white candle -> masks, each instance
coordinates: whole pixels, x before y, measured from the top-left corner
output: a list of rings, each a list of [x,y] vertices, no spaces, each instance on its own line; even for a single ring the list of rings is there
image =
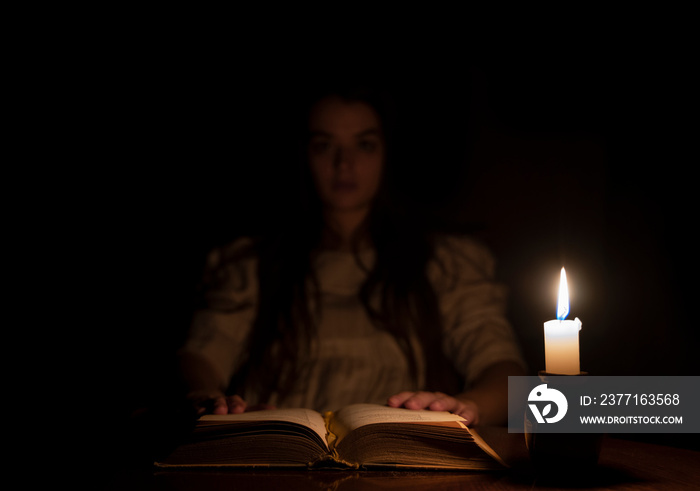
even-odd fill
[[[580,373],[579,348],[579,334],[582,324],[578,318],[572,321],[565,319],[569,312],[568,289],[564,267],[561,272],[557,313],[557,320],[552,320],[544,323],[545,343],[545,371],[552,374],[575,375]]]

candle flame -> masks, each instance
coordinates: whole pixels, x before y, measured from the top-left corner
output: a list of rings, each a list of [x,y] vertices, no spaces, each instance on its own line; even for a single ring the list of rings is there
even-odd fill
[[[565,269],[562,267],[561,272],[557,310],[557,320],[565,320],[569,312],[569,296],[566,276]]]

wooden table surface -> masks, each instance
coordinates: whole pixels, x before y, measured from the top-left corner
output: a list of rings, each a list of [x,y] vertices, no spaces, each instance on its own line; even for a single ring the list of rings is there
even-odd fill
[[[523,434],[508,434],[506,428],[481,428],[479,434],[511,465],[508,469],[495,472],[407,471],[259,470],[205,470],[164,472],[149,468],[145,469],[126,470],[111,477],[106,489],[115,490],[245,490],[262,491],[270,489],[279,490],[427,490],[435,489],[442,490],[482,489],[507,490],[557,489],[634,490],[700,490],[700,451],[609,436],[604,437],[598,465],[586,473],[553,477],[536,473],[529,458]]]

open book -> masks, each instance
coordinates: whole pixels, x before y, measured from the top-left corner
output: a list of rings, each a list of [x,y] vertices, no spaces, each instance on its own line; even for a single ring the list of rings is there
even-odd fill
[[[324,415],[308,409],[288,409],[261,411],[232,415],[208,415],[200,418],[189,439],[181,444],[166,458],[155,464],[160,467],[245,466],[288,467],[381,468],[385,467],[402,468],[489,470],[506,466],[499,456],[472,430],[468,429],[463,418],[447,412],[421,411],[366,404],[355,404]]]

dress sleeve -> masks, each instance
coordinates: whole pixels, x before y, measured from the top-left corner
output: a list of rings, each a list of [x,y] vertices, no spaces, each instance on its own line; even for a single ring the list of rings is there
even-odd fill
[[[257,260],[252,251],[252,241],[246,238],[238,240],[227,246],[213,250],[207,258],[202,284],[203,305],[194,314],[188,337],[181,351],[198,355],[209,361],[219,374],[221,386],[226,388],[231,377],[241,366],[245,352],[246,342],[257,312],[258,294]]]
[[[436,245],[436,258],[429,269],[429,277],[436,291],[443,322],[443,351],[459,373],[464,377],[467,387],[473,384],[482,371],[492,364],[503,361],[513,361],[525,365],[516,337],[510,324],[506,318],[507,294],[505,288],[494,281],[495,261],[488,249],[474,240],[458,237],[444,237]]]

